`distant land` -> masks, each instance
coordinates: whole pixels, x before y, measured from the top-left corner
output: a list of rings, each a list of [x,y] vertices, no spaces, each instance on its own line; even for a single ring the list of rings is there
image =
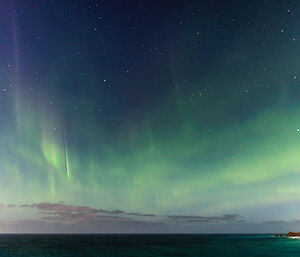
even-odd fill
[[[277,234],[274,236],[281,237],[285,236],[288,237],[296,237],[300,239],[300,232],[288,232],[286,235],[282,234]]]

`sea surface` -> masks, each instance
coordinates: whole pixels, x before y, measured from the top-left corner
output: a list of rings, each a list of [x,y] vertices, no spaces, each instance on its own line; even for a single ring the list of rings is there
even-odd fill
[[[95,256],[99,256],[103,257],[112,256],[121,257],[119,256],[134,257],[138,256],[147,257],[159,257],[170,256],[175,257],[212,256],[216,257],[257,256],[274,256],[279,257],[300,256],[300,240],[274,237],[270,235],[0,235],[0,257],[8,256],[12,257],[16,257],[20,256],[25,257],[46,257],[51,256],[56,257],[71,257],[80,256],[84,257]]]

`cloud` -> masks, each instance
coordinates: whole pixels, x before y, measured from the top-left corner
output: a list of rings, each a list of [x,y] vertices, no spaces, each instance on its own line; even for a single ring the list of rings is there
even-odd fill
[[[183,215],[157,215],[149,213],[129,212],[119,209],[113,210],[109,210],[87,206],[80,206],[68,204],[61,202],[54,203],[48,202],[41,202],[39,203],[15,205],[14,204],[6,205],[6,207],[19,211],[23,208],[31,209],[33,213],[29,219],[15,220],[13,224],[2,225],[2,229],[15,232],[22,231],[30,233],[33,232],[42,233],[46,232],[69,233],[144,233],[180,233],[206,231],[217,231],[219,225],[225,228],[235,226],[247,226],[248,223],[242,219],[238,214],[228,214],[217,216]]]
[[[48,216],[43,217],[44,220],[53,221],[59,221],[69,223],[74,223],[79,224],[79,223],[83,224],[85,223],[87,224],[91,222],[104,221],[116,221],[116,220],[120,221],[124,220],[125,221],[131,220],[125,217],[124,217],[109,215],[100,215],[95,213],[87,212],[55,212]]]
[[[211,223],[230,222],[244,222],[239,215],[233,214],[224,214],[226,215],[218,216],[204,216],[184,215],[170,215],[166,216],[166,222],[193,223]]]
[[[15,208],[17,206],[14,204],[8,204],[7,203],[6,208]]]
[[[109,210],[99,209],[88,206],[78,206],[66,204],[62,202],[56,203],[43,202],[41,203],[27,204],[23,204],[18,207],[23,208],[30,208],[35,209],[39,211],[44,215],[41,219],[53,222],[63,222],[67,223],[80,224],[103,221],[127,221],[140,222],[139,218],[154,217],[156,216],[154,214],[132,213],[128,213],[122,210]]]
[[[86,206],[77,206],[62,204],[55,204],[44,202],[45,203],[41,203],[33,204],[32,208],[36,208],[40,210],[47,211],[54,211],[59,213],[62,212],[77,212],[81,213],[90,212],[94,210],[93,208]]]
[[[109,211],[111,210],[98,209],[87,206],[79,206],[64,204],[63,202],[57,203],[41,202],[43,203],[35,203],[30,205],[26,204],[21,205],[18,207],[25,208],[35,208],[39,210],[47,211],[66,212],[84,212],[99,213],[115,215],[121,215],[138,216],[151,217],[155,217],[155,215],[153,214],[132,213],[128,213],[122,210],[118,210]]]
[[[23,204],[18,207],[23,208],[27,208],[34,207],[32,205],[24,204]]]
[[[135,213],[127,213],[127,215],[139,216],[144,217],[156,217],[156,215],[152,214],[144,214],[133,212]]]
[[[48,215],[42,218],[52,220],[74,222],[74,223],[83,222],[105,220],[114,220],[139,221],[150,218],[156,218],[156,222],[173,223],[225,223],[223,222],[232,223],[238,223],[245,222],[239,215],[233,214],[227,214],[220,216],[208,216],[186,215],[176,215],[158,216],[154,214],[133,212],[127,212],[123,210],[115,209],[117,210],[109,210],[99,209],[88,206],[78,206],[66,204],[62,202],[56,203],[43,202],[41,203],[35,203],[30,205],[26,204],[21,205],[18,207],[25,208],[33,208],[43,212],[43,213]]]
[[[27,218],[23,217],[20,219],[0,221],[0,232],[19,233],[200,233],[241,233],[245,231],[253,233],[284,233],[290,231],[298,231],[300,220],[293,220],[289,221],[279,220],[269,220],[258,222],[253,222],[243,219],[239,214],[231,214],[204,216],[200,215],[159,215],[135,212],[128,212],[124,210],[111,210],[99,209],[88,206],[79,206],[67,204],[60,202],[56,203],[44,202],[39,203],[16,205],[13,204],[1,205],[2,207],[11,208],[11,211],[21,211],[21,208],[27,208],[32,210],[32,215]]]
[[[288,221],[282,220],[269,220],[268,222],[268,220],[261,223],[261,224],[268,225],[298,225],[299,227],[300,223],[300,220],[298,219],[294,220],[290,220]]]
[[[143,213],[133,212],[127,212],[123,210],[109,210],[99,209],[88,206],[78,206],[66,204],[61,202],[57,203],[41,202],[43,203],[35,203],[30,205],[24,204],[19,207],[26,208],[33,208],[42,211],[46,212],[48,214],[47,219],[58,220],[78,221],[106,219],[117,220],[132,220],[140,218],[155,218],[159,219],[163,222],[191,223],[193,222],[206,223],[234,222],[244,222],[239,215],[233,214],[227,214],[220,216],[207,216],[185,215],[176,215],[158,216],[154,214]]]
[[[109,210],[99,209],[88,206],[79,206],[67,204],[60,202],[56,203],[44,202],[39,203],[14,205],[6,205],[6,207],[18,212],[25,208],[32,211],[31,217],[27,218],[9,220],[0,222],[0,232],[5,233],[88,233],[152,233],[164,227],[166,225],[159,220],[152,220],[156,216],[153,214],[147,214],[136,212],[127,212],[123,210]]]

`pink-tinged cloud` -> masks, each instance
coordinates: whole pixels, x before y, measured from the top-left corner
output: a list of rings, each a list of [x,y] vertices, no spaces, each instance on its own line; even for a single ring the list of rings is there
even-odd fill
[[[30,205],[26,204],[21,205],[18,207],[25,208],[32,208],[42,212],[43,214],[47,214],[47,216],[44,216],[43,219],[53,222],[61,222],[77,224],[88,224],[92,222],[113,221],[135,221],[140,222],[140,220],[134,219],[133,216],[140,217],[155,217],[154,214],[128,213],[122,210],[115,210],[111,211],[107,210],[93,208],[88,206],[78,206],[70,205],[62,203],[55,203],[43,202],[41,203],[35,203]]]
[[[55,212],[68,212],[93,213],[103,214],[116,215],[136,216],[139,217],[153,217],[157,216],[153,214],[133,213],[130,213],[119,209],[110,211],[110,210],[99,209],[88,206],[79,206],[64,204],[63,202],[57,203],[42,202],[42,203],[26,204],[21,205],[18,207],[25,208],[34,208],[42,211]]]
[[[62,204],[54,204],[45,202],[43,203],[34,204],[31,206],[40,210],[48,211],[65,212],[90,212],[95,210],[96,209],[86,206],[77,206]]]
[[[113,211],[94,208],[89,206],[78,206],[66,204],[61,202],[57,203],[41,202],[43,203],[36,203],[29,205],[22,205],[19,207],[28,208],[32,208],[41,212],[43,216],[42,219],[46,221],[58,223],[83,225],[82,224],[89,225],[100,222],[116,222],[120,223],[125,222],[139,223],[143,222],[148,224],[150,222],[158,224],[182,224],[195,223],[199,224],[202,223],[206,224],[229,223],[241,223],[246,222],[241,219],[239,215],[232,214],[228,214],[220,216],[208,216],[186,215],[188,216],[180,215],[157,216],[153,214],[148,214],[132,212],[128,212],[121,210],[113,210]]]

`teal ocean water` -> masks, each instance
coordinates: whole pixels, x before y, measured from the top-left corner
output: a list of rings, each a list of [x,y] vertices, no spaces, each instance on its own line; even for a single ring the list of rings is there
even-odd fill
[[[208,257],[213,256],[227,257],[246,256],[252,257],[259,256],[274,256],[279,257],[300,256],[300,240],[284,238],[279,238],[268,235],[121,235],[23,235],[0,235],[0,257],[8,256],[12,257],[16,257],[20,256],[25,257],[49,257],[47,256],[72,257],[78,256],[87,257],[91,256],[112,257],[133,257],[137,256],[146,257],[182,256],[183,257],[204,256]]]

